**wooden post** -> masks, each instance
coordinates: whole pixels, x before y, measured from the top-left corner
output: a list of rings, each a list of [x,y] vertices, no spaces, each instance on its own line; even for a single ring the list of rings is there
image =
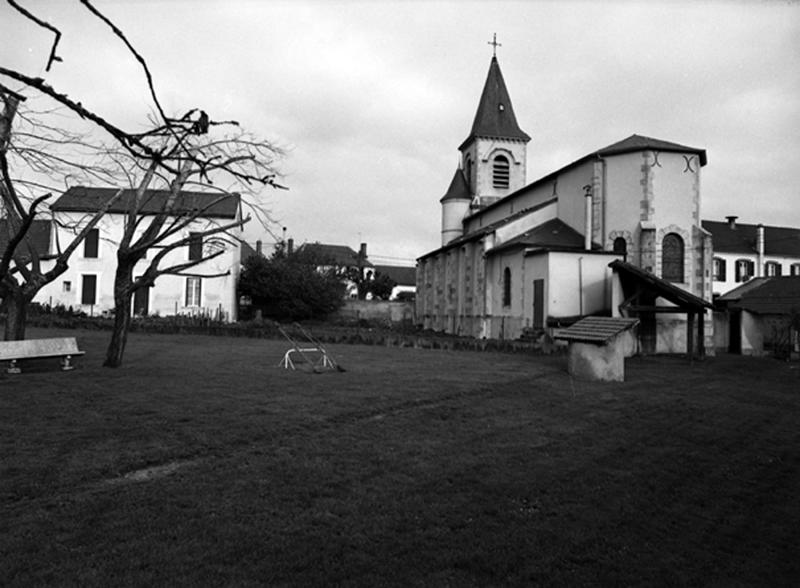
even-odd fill
[[[688,356],[691,362],[693,358],[694,344],[693,338],[694,334],[694,314],[691,310],[686,314],[688,315],[687,334],[687,350]]]
[[[701,359],[705,358],[704,335],[704,319],[705,311],[703,308],[698,315],[698,354]]]

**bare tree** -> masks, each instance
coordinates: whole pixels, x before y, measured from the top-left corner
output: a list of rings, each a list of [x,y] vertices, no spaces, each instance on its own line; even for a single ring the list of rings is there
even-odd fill
[[[68,261],[71,254],[106,211],[106,207],[97,210],[62,248],[57,242],[55,253],[40,250],[32,230],[41,205],[50,198],[54,187],[47,179],[53,176],[76,178],[109,178],[108,172],[98,165],[84,162],[80,156],[92,151],[92,146],[79,135],[56,127],[50,127],[32,116],[18,110],[25,97],[0,86],[0,100],[2,107],[0,114],[0,204],[4,212],[0,221],[0,230],[6,245],[0,258],[0,297],[6,318],[4,337],[7,341],[24,339],[28,306],[42,287],[54,280],[68,269]],[[11,168],[24,168],[33,174],[26,180],[12,175]],[[12,131],[15,120],[21,123]],[[64,151],[74,151],[71,157]],[[46,175],[36,174],[46,170]]]
[[[200,264],[219,255],[222,250],[212,251],[190,262],[169,264],[168,253],[189,243],[188,229],[204,216],[214,201],[203,207],[188,209],[182,205],[182,191],[188,186],[212,190],[222,198],[231,197],[231,191],[250,193],[263,186],[279,187],[273,162],[281,151],[268,142],[241,133],[224,134],[226,129],[238,129],[238,122],[213,120],[204,110],[193,108],[180,117],[168,117],[160,105],[147,63],[118,28],[87,0],[80,1],[95,18],[107,24],[115,36],[123,42],[133,57],[141,64],[156,111],[151,129],[143,133],[126,132],[72,98],[55,90],[41,78],[0,66],[0,75],[24,86],[27,90],[46,96],[113,137],[118,147],[108,153],[111,160],[132,162],[135,173],[128,173],[135,190],[116,194],[125,202],[125,229],[118,247],[114,290],[115,306],[115,325],[104,365],[114,367],[121,365],[130,322],[132,297],[138,288],[149,287],[162,274],[190,275]],[[54,32],[55,37],[47,67],[62,61],[56,50],[61,35],[57,28],[39,19],[12,0],[6,1],[25,17]],[[222,239],[232,230],[250,219],[246,218],[205,228],[198,236]],[[25,222],[31,222],[43,197],[38,197],[28,209],[18,211],[22,222],[10,256],[25,238]],[[75,246],[111,207],[110,200],[77,230]],[[157,250],[143,275],[134,279],[133,268],[152,248]],[[167,196],[160,201],[157,210],[152,209],[153,188],[166,189]],[[0,91],[9,90],[0,84]]]

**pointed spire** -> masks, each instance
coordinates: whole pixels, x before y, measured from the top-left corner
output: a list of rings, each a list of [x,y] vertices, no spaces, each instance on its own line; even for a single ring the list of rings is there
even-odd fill
[[[508,91],[505,84],[496,56],[493,56],[491,62],[487,78],[470,134],[458,149],[463,149],[470,141],[476,137],[515,139],[526,142],[530,141],[530,136],[520,129],[516,120]]]
[[[471,195],[467,181],[462,170],[459,166],[456,171],[445,195],[440,200],[441,203],[447,200],[460,199],[471,200]]]

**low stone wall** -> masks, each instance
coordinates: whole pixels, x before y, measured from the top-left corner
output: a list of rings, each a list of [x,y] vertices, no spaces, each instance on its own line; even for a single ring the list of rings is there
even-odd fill
[[[382,301],[364,300],[347,300],[342,308],[332,318],[347,321],[354,321],[363,320],[388,323],[415,322],[415,311],[413,302]]]

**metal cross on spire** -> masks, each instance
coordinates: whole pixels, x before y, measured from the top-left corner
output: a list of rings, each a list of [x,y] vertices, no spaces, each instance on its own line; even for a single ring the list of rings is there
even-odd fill
[[[493,34],[493,39],[491,42],[487,42],[487,44],[489,44],[493,46],[493,57],[496,57],[496,49],[498,46],[502,46],[502,44],[496,42],[496,33]]]

